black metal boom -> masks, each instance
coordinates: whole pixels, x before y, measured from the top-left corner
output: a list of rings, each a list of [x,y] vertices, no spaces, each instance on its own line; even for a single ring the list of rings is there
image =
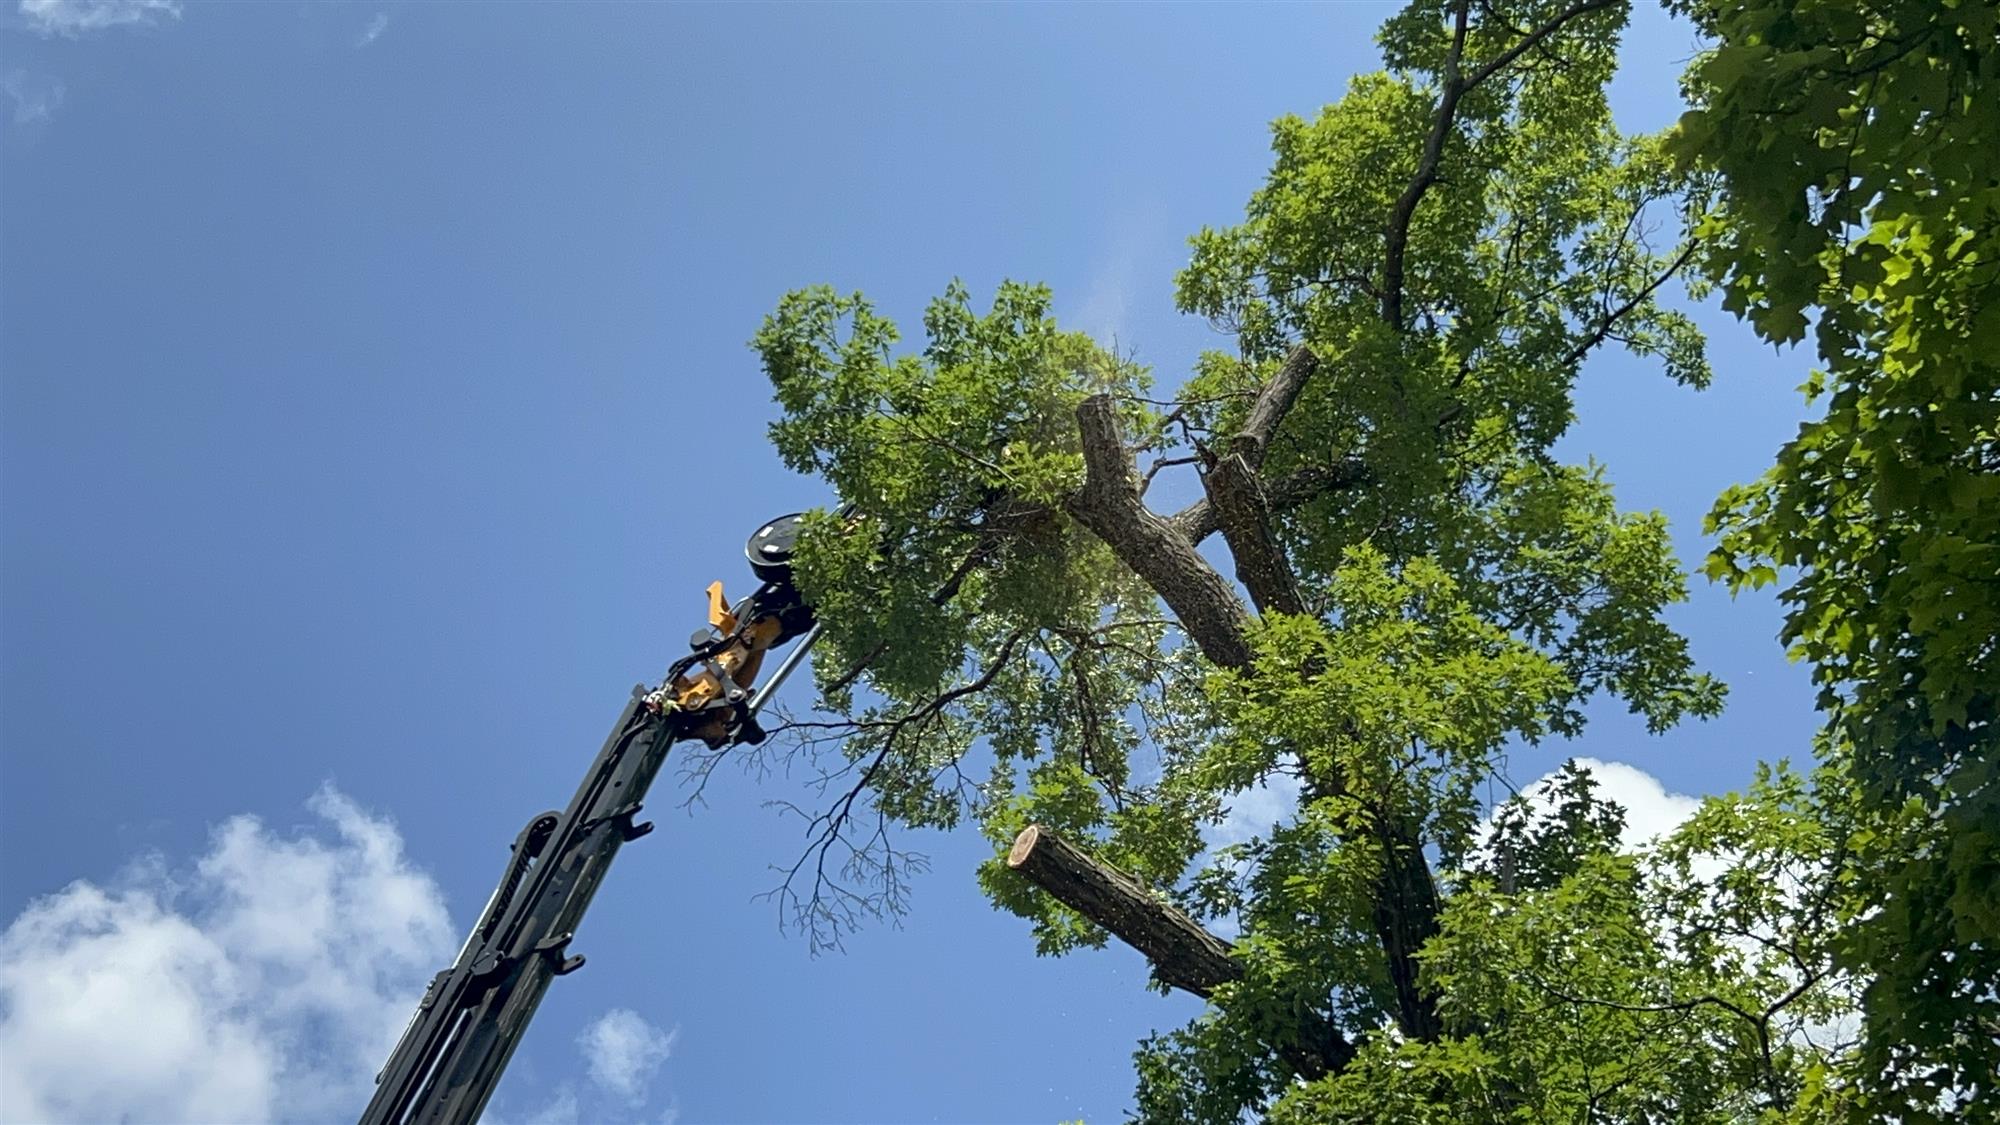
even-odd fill
[[[453,964],[431,980],[410,1023],[380,1074],[360,1125],[470,1125],[479,1118],[552,980],[582,966],[584,959],[568,952],[578,925],[622,844],[649,834],[654,825],[634,819],[673,742],[696,737],[713,747],[763,740],[756,713],[816,637],[810,612],[790,584],[789,560],[800,517],[786,516],[765,525],[750,541],[750,562],[764,585],[733,609],[723,609],[719,582],[711,587],[710,628],[696,633],[690,654],[676,663],[657,690],[638,686],[565,810],[540,813],[519,833],[502,877]],[[751,691],[765,651],[803,633],[806,638],[766,682]]]

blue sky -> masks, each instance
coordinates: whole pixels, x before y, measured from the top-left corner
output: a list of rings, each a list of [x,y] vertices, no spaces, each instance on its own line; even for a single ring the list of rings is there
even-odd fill
[[[1269,119],[1314,110],[1375,61],[1371,33],[1391,4],[1145,6],[209,4],[145,0],[27,0],[0,15],[0,909],[0,1057],[46,1064],[0,1075],[0,1115],[352,1117],[391,1026],[482,904],[520,823],[565,799],[636,681],[655,680],[697,622],[710,578],[745,587],[740,540],[766,517],[827,499],[768,453],[769,392],[744,343],[784,290],[821,281],[865,292],[906,322],[954,276],[981,295],[1006,276],[1049,282],[1064,320],[1119,342],[1171,385],[1214,332],[1171,311],[1170,279],[1195,228],[1232,222],[1265,172]],[[839,956],[812,959],[757,900],[801,841],[764,801],[800,795],[797,780],[721,772],[692,816],[665,780],[651,800],[662,830],[623,853],[576,944],[590,965],[554,987],[489,1116],[510,1121],[1105,1121],[1129,1106],[1133,1042],[1198,1010],[1143,990],[1144,962],[1125,949],[1039,961],[1022,923],[992,912],[971,882],[984,847],[972,837],[911,840],[935,861],[903,928],[868,928]],[[1700,395],[1615,354],[1592,362],[1563,454],[1604,460],[1626,507],[1663,509],[1688,561],[1704,552],[1699,519],[1722,486],[1755,476],[1797,424],[1804,357],[1775,354],[1710,310],[1718,384]],[[1776,607],[1700,584],[1676,618],[1734,694],[1724,718],[1657,738],[1610,711],[1578,742],[1518,754],[1513,778],[1531,782],[1572,752],[1631,765],[1624,794],[1642,804],[1742,785],[1755,758],[1807,754],[1811,691],[1775,644]],[[1691,35],[1643,10],[1615,94],[1628,129],[1669,123]]]

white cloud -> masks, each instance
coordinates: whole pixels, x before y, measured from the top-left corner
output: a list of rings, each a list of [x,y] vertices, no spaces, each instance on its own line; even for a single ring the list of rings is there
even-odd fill
[[[1598,796],[1618,802],[1626,811],[1626,825],[1620,841],[1627,850],[1635,850],[1652,839],[1672,832],[1700,807],[1701,798],[1669,792],[1655,777],[1631,765],[1585,757],[1574,759],[1596,780]],[[1254,837],[1268,837],[1273,829],[1296,814],[1302,785],[1296,776],[1276,771],[1256,785],[1227,799],[1223,820],[1205,834],[1210,849],[1246,842]],[[1551,771],[1520,790],[1538,809],[1547,807],[1547,788],[1558,772]],[[1490,814],[1477,836],[1483,840],[1490,830]]]
[[[12,104],[11,120],[19,126],[46,121],[62,103],[66,92],[64,85],[58,80],[16,68],[0,73],[0,90]]]
[[[1223,820],[1207,833],[1207,842],[1211,848],[1243,843],[1257,837],[1268,838],[1276,826],[1292,817],[1298,810],[1301,793],[1301,781],[1290,773],[1273,772],[1257,784],[1228,798]]]
[[[1700,806],[1701,798],[1670,792],[1652,775],[1628,764],[1581,757],[1576,759],[1577,764],[1587,770],[1597,783],[1599,796],[1616,802],[1626,810],[1626,822],[1620,843],[1628,850],[1634,850],[1651,840],[1669,834],[1694,814]],[[1532,789],[1539,793],[1553,776],[1553,772],[1540,779]]]
[[[593,1082],[635,1104],[644,1101],[653,1075],[671,1053],[678,1031],[663,1032],[629,1009],[612,1009],[589,1026],[579,1038],[578,1044],[586,1059],[589,1076]]]
[[[119,26],[147,26],[164,19],[179,19],[182,13],[180,0],[20,0],[19,10],[33,29],[45,35],[59,34],[73,36]]]
[[[173,870],[160,860],[144,861],[108,887],[82,880],[29,904],[0,936],[0,1122],[249,1121],[349,1118],[365,1104],[371,1079],[399,1034],[427,978],[455,949],[447,913],[436,883],[407,864],[397,830],[328,786],[308,803],[321,822],[314,832],[282,837],[249,815],[233,818],[214,831],[207,852],[189,869]]]
[[[1256,785],[1225,798],[1222,821],[1206,828],[1203,834],[1208,854],[1202,858],[1204,863],[1213,861],[1215,851],[1224,847],[1246,843],[1256,838],[1269,839],[1276,828],[1294,817],[1298,811],[1303,783],[1293,774],[1273,771]],[[1220,936],[1232,940],[1241,934],[1240,920],[1233,915],[1212,918],[1204,924]],[[1244,866],[1236,865],[1234,869],[1240,874]]]
[[[576,1084],[565,1080],[540,1103],[521,1107],[507,1103],[506,1087],[481,1119],[481,1125],[578,1125],[582,1122],[639,1120],[638,1111],[651,1095],[650,1085],[662,1063],[671,1055],[679,1030],[662,1031],[629,1009],[612,1009],[590,1024],[576,1039],[576,1046],[584,1061],[589,1084],[580,1094]],[[672,1125],[678,1115],[677,1103],[668,1105],[660,1119],[663,1125]]]
[[[1597,796],[1618,802],[1628,812],[1620,842],[1624,851],[1635,852],[1678,828],[1698,810],[1702,799],[1670,792],[1652,775],[1626,764],[1587,758],[1575,759],[1598,782]],[[1858,983],[1845,973],[1835,973],[1823,979],[1815,990],[1819,1002],[1831,1002],[1835,1009],[1828,1019],[1808,1018],[1797,1006],[1773,1019],[1773,1033],[1788,1044],[1826,1054],[1841,1051],[1855,1044],[1860,1030]],[[1791,983],[1800,979],[1792,964],[1772,958],[1768,941],[1781,935],[1767,933],[1725,935],[1723,948],[1740,959],[1745,973],[1761,962]],[[1718,881],[1740,857],[1728,853],[1702,852],[1693,855],[1689,871],[1706,901],[1715,902]],[[1521,790],[1539,810],[1547,808],[1547,785],[1557,774],[1553,771]],[[1681,951],[1673,935],[1655,933],[1665,949]],[[1790,897],[1802,894],[1805,888],[1795,882],[1782,887]],[[1490,839],[1490,815],[1478,831],[1481,839]],[[1796,909],[1796,896],[1787,909]]]
[[[1671,833],[1700,807],[1701,798],[1669,792],[1654,776],[1627,764],[1579,756],[1574,763],[1586,770],[1597,784],[1596,796],[1617,802],[1627,814],[1620,842],[1625,851],[1635,851],[1656,838]],[[1550,808],[1549,787],[1560,771],[1551,771],[1519,790],[1539,814]],[[1489,839],[1492,826],[1491,810],[1474,837],[1482,841]]]
[[[377,13],[370,21],[356,39],[355,44],[357,48],[365,47],[373,43],[382,35],[389,23],[389,16],[385,13]]]

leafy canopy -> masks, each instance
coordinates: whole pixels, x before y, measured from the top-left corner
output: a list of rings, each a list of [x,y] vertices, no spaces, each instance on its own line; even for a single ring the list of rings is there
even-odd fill
[[[1762,480],[1725,493],[1710,520],[1722,537],[1708,569],[1740,588],[1785,580],[1786,641],[1816,669],[1829,759],[1861,808],[1845,956],[1870,974],[1866,1075],[1883,1100],[1867,1112],[1909,1120],[1957,1117],[1954,1101],[1992,1096],[2000,1062],[2000,629],[2000,158],[2000,7],[1987,0],[1740,0],[1683,5],[1717,45],[1687,76],[1695,108],[1684,117],[1671,145],[1685,165],[1714,167],[1725,189],[1702,223],[1705,268],[1733,308],[1774,344],[1814,337],[1821,364],[1802,390],[1824,412],[1787,444]]]
[[[1623,347],[1697,389],[1710,379],[1698,331],[1657,297],[1739,204],[1714,197],[1729,168],[1685,158],[1692,125],[1671,137],[1619,135],[1604,98],[1628,10],[1616,0],[1418,0],[1382,27],[1385,64],[1315,116],[1276,122],[1271,171],[1238,224],[1195,234],[1178,304],[1232,334],[1236,347],[1189,357],[1186,381],[1157,399],[1148,372],[1055,323],[1045,288],[1006,283],[982,312],[955,282],[926,310],[916,351],[864,297],[816,287],[787,295],[753,340],[784,413],[771,435],[786,463],[829,482],[850,508],[810,522],[797,569],[827,631],[816,664],[821,706],[781,730],[818,766],[827,797],[779,900],[816,943],[835,944],[864,917],[903,909],[909,865],[895,829],[977,827],[996,847],[978,878],[997,906],[1027,919],[1040,952],[1065,954],[1125,931],[1102,901],[1057,892],[1004,861],[1020,830],[1040,825],[1140,887],[1140,910],[1212,928],[1232,967],[1199,1019],[1140,1044],[1135,1113],[1144,1120],[1730,1120],[1823,1119],[1851,1103],[1844,1026],[1854,983],[1826,939],[1855,839],[1842,784],[1767,770],[1747,794],[1714,802],[1669,840],[1635,850],[1622,841],[1623,814],[1571,768],[1546,792],[1480,815],[1510,753],[1583,732],[1586,700],[1609,693],[1659,730],[1718,710],[1724,694],[1664,619],[1685,588],[1660,515],[1621,511],[1599,467],[1556,460],[1580,366],[1600,348]],[[1226,810],[1252,789],[1287,795],[1286,815],[1244,843],[1222,846]],[[1157,473],[1193,471],[1202,499],[1173,513],[1147,506]]]

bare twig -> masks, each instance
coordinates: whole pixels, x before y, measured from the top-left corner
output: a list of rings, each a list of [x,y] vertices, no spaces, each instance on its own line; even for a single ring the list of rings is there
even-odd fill
[[[978,676],[893,719],[848,721],[844,724],[793,724],[789,727],[828,726],[881,731],[881,742],[855,781],[823,811],[809,814],[788,800],[773,802],[774,806],[806,819],[809,842],[797,860],[786,870],[779,886],[758,897],[774,900],[806,933],[814,949],[839,948],[841,936],[861,914],[877,916],[900,909],[900,886],[894,869],[898,854],[889,843],[887,817],[877,808],[876,825],[858,846],[847,835],[858,805],[908,732],[921,739],[953,703],[987,689],[1007,664],[1025,633],[1018,630],[1007,637],[986,669]],[[809,891],[801,895],[794,886],[810,863],[813,879]],[[846,856],[836,872],[829,870],[829,857],[842,847]],[[858,893],[848,883],[859,881],[878,887],[875,894]],[[822,785],[849,772],[847,768],[822,778]],[[877,848],[883,852],[881,860],[873,858]]]
[[[1690,239],[1664,270],[1619,307],[1606,313],[1592,331],[1574,345],[1559,366],[1566,368],[1579,361],[1591,350],[1612,336],[1615,326],[1647,300],[1690,261],[1698,244]]]

